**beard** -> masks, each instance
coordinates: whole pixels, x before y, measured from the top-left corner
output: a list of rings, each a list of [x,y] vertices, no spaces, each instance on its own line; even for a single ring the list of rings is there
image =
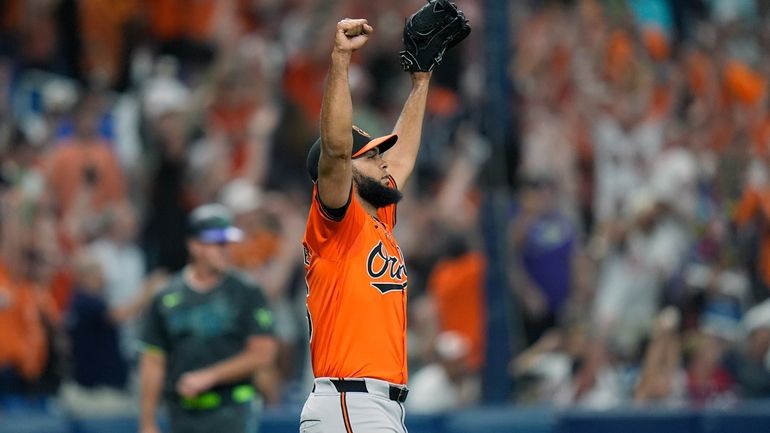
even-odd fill
[[[399,190],[382,184],[375,179],[364,175],[354,169],[353,172],[353,179],[361,198],[373,206],[378,209],[389,205],[397,203],[403,198],[403,194]]]

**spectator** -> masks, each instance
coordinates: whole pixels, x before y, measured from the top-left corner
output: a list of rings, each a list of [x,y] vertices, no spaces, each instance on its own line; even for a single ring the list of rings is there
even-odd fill
[[[758,275],[757,282],[762,285],[763,290],[758,291],[759,301],[763,300],[769,296],[770,286],[770,235],[768,234],[767,223],[770,216],[770,207],[768,207],[768,186],[747,184],[735,213],[735,221],[739,227],[746,229],[750,223],[754,223],[754,231],[758,244],[758,251],[751,259],[756,261],[753,267]]]
[[[638,383],[635,388],[633,398],[635,402],[647,405],[658,405],[670,407],[683,405],[686,401],[686,376],[683,364],[680,334],[679,336],[680,318],[679,311],[672,307],[667,307],[657,317],[650,341],[646,349]]]
[[[578,300],[583,296],[586,288],[575,285],[585,281],[578,273],[585,271],[583,267],[577,265],[576,260],[579,254],[578,246],[578,233],[573,223],[556,205],[554,183],[548,178],[529,178],[522,184],[518,205],[513,212],[509,230],[514,263],[510,268],[511,285],[521,306],[524,318],[524,330],[527,343],[532,345],[546,330],[556,326],[559,318],[568,309],[569,300]]]
[[[56,352],[56,328],[59,324],[59,318],[52,297],[38,277],[42,276],[40,252],[30,249],[18,252],[18,260],[0,262],[0,328],[2,332],[0,350],[0,395],[8,395],[47,396],[55,393],[61,379],[61,359]]]
[[[724,354],[728,347],[727,341],[721,337],[704,333],[694,333],[685,340],[685,351],[687,374],[686,386],[688,399],[691,404],[699,407],[707,405],[722,405],[734,403],[736,398],[735,389],[735,381],[731,374],[722,364]]]
[[[743,328],[747,336],[745,343],[727,353],[726,364],[731,375],[736,379],[738,390],[743,398],[767,398],[770,394],[770,301],[765,301],[748,310],[743,319]]]
[[[467,339],[453,330],[440,333],[435,342],[436,361],[423,367],[414,374],[410,381],[410,394],[407,405],[408,410],[418,413],[437,413],[449,411],[470,405],[476,402],[479,396],[480,384],[477,377],[470,374],[467,357],[471,354],[471,347]]]
[[[142,243],[147,262],[146,269],[150,271],[160,268],[171,272],[180,270],[185,264],[187,259],[187,252],[185,248],[185,227],[178,222],[184,221],[189,210],[193,205],[188,183],[189,169],[187,150],[190,137],[186,122],[187,106],[190,102],[188,89],[176,80],[166,77],[153,81],[146,91],[146,112],[148,124],[148,147],[157,151],[142,177],[147,210],[142,233]]]
[[[587,350],[588,336],[586,326],[578,322],[570,322],[546,332],[533,344],[516,356],[509,367],[517,386],[515,401],[527,404],[550,403],[554,401],[558,392],[571,380],[573,365],[583,354]]]
[[[125,199],[126,190],[121,168],[108,143],[98,133],[98,119],[104,107],[102,96],[94,92],[83,96],[74,109],[74,133],[71,140],[58,144],[47,157],[46,170],[49,186],[52,190],[56,206],[61,215],[67,215],[75,206],[79,193],[87,192],[86,208],[91,212],[103,210],[105,205]]]
[[[149,300],[157,286],[157,281],[145,285],[141,292],[119,307],[110,307],[106,298],[106,282],[101,263],[89,250],[82,250],[76,254],[73,265],[75,278],[75,291],[68,315],[67,325],[72,344],[73,366],[73,379],[79,385],[86,388],[109,387],[121,390],[126,388],[128,373],[128,361],[120,347],[119,332],[119,325],[135,316]]]
[[[443,333],[451,331],[463,338],[468,346],[468,353],[462,356],[467,362],[466,369],[468,373],[478,372],[483,365],[486,347],[484,328],[486,323],[485,292],[484,288],[486,261],[484,256],[479,252],[470,250],[466,240],[458,235],[450,237],[444,249],[445,255],[434,267],[428,281],[428,294],[435,305],[438,332]]]
[[[145,275],[145,259],[142,252],[135,243],[138,224],[134,209],[127,203],[119,203],[112,206],[104,213],[104,233],[87,247],[92,256],[99,264],[103,274],[104,282],[102,297],[110,309],[124,308],[134,302],[139,295]],[[123,354],[126,359],[133,359],[137,351],[135,340],[138,338],[135,321],[127,318],[118,324],[120,345]]]
[[[665,285],[680,269],[688,241],[687,233],[679,220],[671,215],[667,207],[650,194],[641,191],[630,200],[626,221],[618,220],[608,236],[610,249],[604,260],[597,283],[598,287],[595,302],[595,320],[599,328],[621,353],[629,355],[637,352],[640,343],[650,332],[661,301]]]

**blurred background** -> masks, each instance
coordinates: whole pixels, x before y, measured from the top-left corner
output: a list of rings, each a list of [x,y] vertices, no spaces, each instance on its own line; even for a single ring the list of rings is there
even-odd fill
[[[770,338],[770,118],[770,2],[759,0],[456,0],[474,27],[469,39],[447,54],[433,75],[416,174],[400,207],[396,234],[406,258],[410,281],[409,332],[410,391],[407,424],[411,432],[668,432],[770,431]],[[145,303],[186,260],[184,223],[188,212],[198,204],[217,200],[230,208],[248,238],[232,250],[234,264],[260,281],[276,313],[280,355],[274,369],[254,375],[263,397],[263,431],[297,431],[299,410],[310,388],[301,243],[312,185],[305,171],[305,153],[318,135],[318,116],[335,23],[343,17],[366,17],[376,30],[349,72],[356,124],[376,135],[390,132],[410,87],[398,61],[404,19],[424,3],[420,0],[1,0],[0,5],[0,432],[135,432],[137,411],[136,334]]]

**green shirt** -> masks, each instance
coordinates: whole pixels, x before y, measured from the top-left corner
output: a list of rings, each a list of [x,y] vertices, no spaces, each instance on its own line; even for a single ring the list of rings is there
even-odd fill
[[[273,335],[273,317],[261,289],[255,284],[236,273],[227,272],[217,286],[204,293],[198,292],[190,288],[185,281],[182,273],[177,274],[166,288],[155,296],[144,319],[142,337],[146,350],[159,350],[166,356],[166,370],[164,392],[165,396],[174,396],[177,381],[184,373],[206,367],[231,357],[244,350],[248,338],[254,335]],[[250,383],[250,378],[246,377],[241,381],[221,388],[229,388],[237,385]]]

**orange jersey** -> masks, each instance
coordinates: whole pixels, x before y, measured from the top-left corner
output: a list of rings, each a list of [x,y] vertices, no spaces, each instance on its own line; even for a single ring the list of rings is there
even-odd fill
[[[316,377],[369,377],[399,384],[407,383],[406,328],[407,277],[403,257],[392,233],[396,220],[396,204],[379,209],[376,219],[369,215],[353,193],[347,210],[340,220],[332,218],[321,203],[315,186],[304,239],[306,278],[308,286],[307,302],[313,370]]]
[[[484,328],[486,320],[486,312],[484,302],[484,279],[486,267],[486,259],[480,252],[469,252],[460,257],[441,260],[434,268],[428,280],[428,291],[434,297],[437,309],[440,329],[444,331],[456,331],[468,339],[470,343],[470,353],[466,361],[467,366],[473,371],[478,371],[483,364],[485,352]]]

